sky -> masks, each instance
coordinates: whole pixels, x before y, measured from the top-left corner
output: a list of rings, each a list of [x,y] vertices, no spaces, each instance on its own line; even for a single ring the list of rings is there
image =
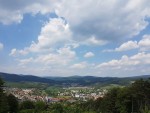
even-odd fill
[[[108,76],[111,77],[125,77],[142,75],[146,75],[150,74],[150,4],[149,0],[81,0],[16,0],[0,0],[0,72],[42,76],[71,76],[76,75],[87,76],[85,75],[104,77]]]

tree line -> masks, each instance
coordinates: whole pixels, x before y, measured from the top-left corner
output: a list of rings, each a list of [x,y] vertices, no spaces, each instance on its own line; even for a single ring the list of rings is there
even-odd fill
[[[109,90],[104,97],[99,97],[99,98],[95,100],[91,100],[84,102],[76,101],[78,102],[71,103],[67,102],[51,103],[46,103],[41,101],[35,102],[34,102],[27,100],[22,102],[18,102],[17,98],[11,94],[6,94],[3,89],[4,82],[0,78],[0,113],[150,113],[150,79],[145,80],[141,79],[136,81],[130,85],[122,88],[117,87]]]
[[[96,112],[97,113],[150,113],[150,79],[146,80],[141,79],[136,81],[131,85],[123,88],[116,88],[110,89],[106,95],[102,98],[98,98],[97,100],[93,101],[91,99],[91,102],[87,102],[83,104],[82,108],[86,108],[87,110],[91,110]]]

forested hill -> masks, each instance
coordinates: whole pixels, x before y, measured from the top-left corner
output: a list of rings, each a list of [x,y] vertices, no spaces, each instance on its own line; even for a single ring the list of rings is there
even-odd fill
[[[150,78],[150,75],[144,75],[140,76],[128,77],[118,78],[120,77],[104,77],[88,76],[79,76],[75,75],[77,76],[63,77],[46,77],[46,78],[57,81],[57,82],[61,82],[63,84],[71,84],[86,85],[101,84],[101,85],[116,84],[123,85],[127,85],[133,81],[137,80],[143,78],[141,79],[146,79]]]
[[[4,73],[0,72],[0,76],[4,81],[9,82],[38,82],[45,83],[54,84],[55,82],[56,81],[44,78],[31,75],[24,75],[12,74]]]
[[[146,78],[150,78],[150,75],[139,76],[133,77],[126,77],[122,78],[112,77],[103,77],[87,76],[78,76],[62,77],[40,77],[29,75],[24,75],[12,74],[4,73],[0,72],[0,77],[6,81],[11,82],[34,82],[47,83],[51,85],[68,85],[66,86],[73,85],[78,85],[85,86],[97,84],[105,85],[109,84],[113,84],[126,85],[130,83],[132,81],[134,81],[141,78],[146,79]]]
[[[103,97],[100,97],[96,99],[92,99],[85,101],[76,101],[72,103],[73,102],[65,101],[48,103],[43,101],[32,101],[28,100],[20,101],[13,95],[12,94],[8,94],[2,89],[4,85],[2,80],[0,78],[0,113],[150,113],[150,93],[149,95],[150,89],[150,79],[146,80],[141,80],[143,79],[138,80],[126,87],[115,87],[108,90]]]

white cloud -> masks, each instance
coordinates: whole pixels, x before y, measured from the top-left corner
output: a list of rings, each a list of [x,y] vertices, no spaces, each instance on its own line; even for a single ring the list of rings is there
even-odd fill
[[[17,62],[18,60],[19,65],[22,69],[19,70],[26,70],[25,73],[31,73],[35,74],[43,72],[44,74],[46,73],[50,73],[50,71],[54,71],[52,73],[55,75],[62,75],[62,76],[68,73],[67,71],[67,67],[77,59],[76,53],[74,50],[77,46],[78,48],[78,44],[71,39],[71,32],[69,28],[69,26],[65,21],[64,19],[60,18],[52,18],[54,19],[50,19],[41,29],[41,32],[36,43],[33,41],[31,45],[29,47],[25,47],[25,48],[21,50],[13,49],[11,50],[10,55],[13,56],[17,57]],[[30,70],[34,68],[38,68],[37,69],[41,68],[41,69],[34,72],[33,72]]]
[[[108,49],[101,51],[104,52],[119,52],[126,51],[139,48],[138,42],[136,41],[129,41],[127,42],[126,42],[121,45],[117,48],[113,49]]]
[[[138,34],[141,30],[145,29],[149,22],[144,19],[150,16],[149,11],[150,13],[150,4],[148,0],[138,0],[134,1],[128,0],[124,1],[112,0],[104,0],[106,1],[100,0],[95,0],[94,2],[91,0],[82,0],[82,2],[79,0],[54,0],[56,1],[50,0],[39,0],[33,1],[35,0],[26,1],[24,0],[20,1],[14,0],[10,2],[11,1],[5,0],[6,1],[1,0],[0,3],[0,22],[4,24],[19,23],[20,23],[23,18],[23,15],[27,13],[34,14],[40,13],[41,14],[46,14],[51,12],[55,12],[59,15],[57,16],[63,17],[67,20],[74,35],[74,39],[82,41],[87,40],[93,40],[92,44],[104,44],[106,40],[107,41],[118,39],[123,39],[132,37]],[[90,37],[95,37],[95,39],[90,39]]]
[[[33,60],[33,58],[29,58],[27,59],[22,59],[18,61],[20,62],[19,65],[21,66],[25,66],[27,64],[32,62]]]
[[[42,55],[44,54],[37,55],[37,56],[33,58],[21,59],[19,60],[20,64],[21,65],[34,64],[47,65],[52,66],[56,66],[60,67],[58,66],[63,66],[67,65],[72,61],[76,59],[76,55],[75,51],[71,50],[71,48],[69,47],[64,47],[66,48],[62,48],[58,49],[55,53],[49,53]]]
[[[114,0],[94,0],[81,0],[83,1],[75,0],[54,0],[56,1],[48,0],[39,0],[35,1],[33,0],[27,1],[23,0],[18,2],[17,0],[12,1],[4,0],[0,0],[0,23],[7,24],[15,23],[19,23],[22,21],[24,14],[30,13],[34,15],[39,13],[44,15],[51,12],[55,12],[60,17],[65,17],[63,18],[53,18],[48,21],[41,29],[41,31],[36,41],[33,41],[29,46],[20,50],[13,48],[10,53],[11,56],[17,56],[17,61],[19,61],[20,67],[16,68],[20,71],[28,73],[34,73],[39,75],[41,73],[48,74],[50,73],[59,75],[67,75],[76,74],[80,73],[85,75],[85,73],[96,75],[111,75],[109,74],[119,75],[125,72],[125,74],[139,74],[143,72],[149,72],[148,66],[145,65],[149,65],[149,54],[144,53],[140,53],[136,55],[130,57],[128,56],[124,56],[120,59],[107,62],[100,64],[97,68],[93,69],[94,65],[81,61],[80,63],[76,63],[77,58],[76,53],[74,49],[82,45],[91,46],[95,45],[100,46],[108,44],[110,42],[121,40],[128,40],[141,32],[149,23],[146,18],[150,18],[150,4],[148,0],[128,0],[124,1]],[[138,48],[142,51],[148,51],[150,46],[150,40],[149,36],[145,36],[139,41],[129,41],[124,43],[117,48],[113,50],[107,50],[110,51],[125,51]],[[84,57],[92,57],[95,55],[91,52],[84,54]],[[18,55],[26,55],[22,57]],[[22,69],[19,68],[22,67]]]
[[[103,40],[99,40],[92,36],[93,37],[88,38],[82,42],[81,43],[81,44],[90,46],[95,45],[99,46],[100,45],[104,45],[108,43],[107,41]]]
[[[144,52],[136,54],[132,56],[123,55],[120,59],[114,59],[110,61],[98,64],[98,65],[85,62],[81,62],[77,63],[74,62],[76,58],[76,54],[69,48],[61,48],[63,49],[59,49],[56,53],[45,54],[47,55],[41,55],[34,58],[22,59],[20,59],[20,65],[17,67],[16,68],[10,67],[8,71],[8,69],[0,68],[9,72],[14,72],[15,69],[16,73],[33,74],[42,76],[44,75],[58,76],[62,76],[81,75],[87,75],[106,76],[116,76],[120,77],[125,76],[134,76],[146,74],[150,73],[150,68],[149,70],[150,62],[150,53],[144,53]]]
[[[17,51],[15,47],[14,49],[12,49],[9,55],[12,56],[16,56],[17,52],[16,54]]]
[[[121,52],[119,51],[125,51],[135,49],[139,47],[137,41],[130,41],[123,43],[120,47],[115,49],[115,51]]]
[[[19,50],[13,49],[12,50],[10,54],[11,55],[19,54],[26,55],[28,53],[39,53],[52,51],[53,48],[55,48],[63,46],[66,44],[68,44],[72,43],[72,44],[74,43],[70,41],[72,40],[71,37],[71,32],[69,28],[69,25],[66,23],[64,22],[66,21],[61,18],[52,18],[54,19],[50,19],[49,22],[48,22],[41,28],[41,32],[39,36],[38,37],[38,41],[36,42],[33,41],[31,45],[29,47],[25,47],[23,50]]]
[[[140,46],[140,50],[143,51],[150,51],[150,35],[144,35],[142,39],[139,41],[138,45]]]
[[[0,52],[2,50],[4,46],[2,45],[4,44],[0,43]]]
[[[137,41],[130,41],[126,42],[121,45],[120,46],[120,47],[113,49],[108,49],[102,51],[104,52],[119,52],[126,51],[134,49],[138,49],[137,48],[141,51],[149,51],[150,49],[150,35],[144,35],[141,40]]]
[[[36,50],[38,48],[50,48],[50,47],[58,45],[63,44],[66,42],[72,41],[71,40],[71,32],[69,28],[69,25],[64,22],[66,21],[61,18],[55,18],[53,19],[49,19],[51,20],[47,23],[46,24],[41,30],[41,32],[38,38],[38,42],[37,43],[33,43],[30,47],[32,51]]]
[[[23,18],[23,17],[22,13],[21,15],[19,11],[15,11],[11,13],[9,10],[8,12],[2,9],[0,9],[0,22],[7,25],[7,24],[16,23],[20,23]]]
[[[59,41],[60,42],[66,40],[66,38],[68,38],[69,29],[69,25],[67,24],[65,24],[65,20],[64,20],[60,18],[56,18],[52,19],[42,28],[41,35],[38,37],[39,45],[44,46],[55,44]]]
[[[76,69],[84,69],[89,65],[85,62],[80,62],[82,63],[77,63],[72,65],[71,68]]]
[[[31,0],[30,1],[22,0],[21,1],[15,0],[11,1],[7,0],[3,1],[5,0],[0,0],[0,23],[6,24],[19,23],[22,21],[23,17],[23,15],[28,13],[32,14],[36,14],[39,13],[44,14],[52,12],[54,12],[55,8],[58,4],[58,1],[60,0],[54,0],[56,1],[50,0],[35,0],[37,1]]]
[[[84,56],[85,58],[89,58],[95,56],[95,54],[91,52],[87,52]]]
[[[17,60],[21,69],[19,70],[26,70],[25,73],[29,73],[38,74],[38,75],[43,72],[43,74],[42,75],[46,73],[46,74],[51,72],[49,71],[53,71],[51,73],[55,75],[59,75],[61,76],[66,74],[67,68],[73,61],[74,63],[77,58],[76,53],[74,50],[78,45],[71,39],[71,32],[69,28],[69,26],[65,21],[64,19],[60,18],[52,18],[54,19],[50,19],[41,29],[41,32],[39,36],[38,37],[37,42],[35,42],[33,41],[31,45],[29,47],[25,47],[25,48],[21,50],[13,49],[12,50],[10,54],[12,56],[16,56],[17,58]],[[30,70],[34,68],[39,69],[38,71],[34,70],[33,72]]]
[[[12,68],[17,71],[15,72],[20,72],[25,74],[29,74],[28,73],[37,75],[41,76],[45,75],[58,76],[69,76],[74,73],[73,69],[69,68],[76,60],[77,59],[76,52],[72,50],[74,48],[68,47],[63,47],[61,48],[60,48],[54,52],[47,53],[43,54],[38,54],[34,56],[27,58],[18,58],[17,60],[19,64],[16,67],[16,69]],[[19,67],[19,71],[17,70]],[[8,70],[9,72],[11,71],[9,70]]]
[[[150,9],[148,0],[140,0],[134,1],[128,0],[124,1],[112,0],[104,0],[106,1],[100,0],[95,0],[93,3],[93,0],[81,0],[83,1],[75,0],[70,0],[72,1],[66,0],[62,0],[62,2],[58,8],[57,7],[56,13],[60,16],[61,16],[65,17],[69,24],[75,36],[75,40],[84,40],[88,38],[93,36],[98,40],[108,40],[108,41],[125,39],[130,38],[140,33],[141,30],[145,29],[148,24],[148,22],[145,18],[149,17],[150,15],[149,13]]]
[[[19,54],[23,55],[26,55],[27,53],[27,51],[23,50],[18,50],[15,48],[13,49],[12,49],[9,55],[11,56],[15,56],[14,57],[21,55]]]
[[[105,76],[130,76],[150,73],[150,68],[149,70],[150,62],[150,54],[148,53],[147,53],[141,52],[143,53],[139,53],[135,55],[129,57],[125,55],[124,56],[123,55],[121,59],[117,60],[112,60],[108,62],[102,63],[97,66],[97,68],[99,71],[99,73],[103,74]]]

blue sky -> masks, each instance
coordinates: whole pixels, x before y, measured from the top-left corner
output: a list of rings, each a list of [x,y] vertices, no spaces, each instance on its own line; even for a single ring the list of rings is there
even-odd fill
[[[144,75],[150,74],[150,12],[150,3],[146,0],[128,0],[124,1],[116,0],[94,0],[81,0],[83,1],[75,0],[43,0],[45,1],[39,0],[35,1],[33,0],[27,1],[23,0],[21,1],[13,0],[11,4],[8,0],[0,1],[0,71],[9,73],[26,74],[41,76],[66,76],[79,75],[86,76],[84,75],[102,76],[100,77],[109,76],[118,77]]]

